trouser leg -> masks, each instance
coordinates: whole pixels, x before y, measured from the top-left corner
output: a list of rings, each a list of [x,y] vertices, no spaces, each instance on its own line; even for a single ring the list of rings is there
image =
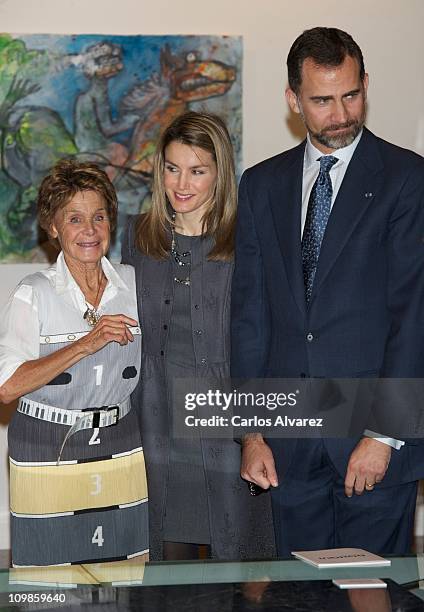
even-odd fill
[[[417,482],[407,483],[391,487],[376,485],[373,491],[365,491],[361,496],[355,495],[348,499],[344,492],[344,479],[334,467],[321,440],[299,440],[291,466],[278,488],[272,491],[273,518],[276,534],[277,552],[280,557],[289,557],[292,550],[313,550],[340,547],[354,547],[363,548],[378,554],[404,554],[411,551],[414,518],[417,490]]]
[[[407,483],[391,487],[387,487],[376,485],[372,491],[365,491],[361,496],[353,495],[351,499],[346,497],[344,493],[344,483],[339,479],[334,486],[334,502],[336,525],[336,533],[335,546],[340,547],[354,547],[363,548],[377,554],[406,554],[411,552],[414,520],[418,482]]]
[[[289,470],[279,486],[271,491],[272,499],[273,518],[276,535],[277,554],[281,557],[290,557],[293,550],[301,550],[324,549],[334,547],[334,517],[332,491],[334,476],[334,471],[321,440],[299,440],[296,449],[296,453]]]

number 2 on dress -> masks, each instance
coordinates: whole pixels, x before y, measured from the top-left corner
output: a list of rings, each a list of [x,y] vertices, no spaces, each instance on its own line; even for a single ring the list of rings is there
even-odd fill
[[[100,386],[101,384],[103,372],[103,364],[92,367],[95,371],[96,375],[96,386]],[[89,445],[93,445],[101,443],[100,442],[100,438],[98,438],[99,428],[95,428],[91,437],[89,441]]]
[[[93,433],[90,439],[88,444],[91,445],[101,444],[100,443],[100,439],[98,436],[99,432],[99,428],[94,428]]]

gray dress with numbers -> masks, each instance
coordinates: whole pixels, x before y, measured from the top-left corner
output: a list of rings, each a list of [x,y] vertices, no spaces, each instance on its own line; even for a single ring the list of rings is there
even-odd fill
[[[163,556],[163,540],[210,543],[213,558],[226,559],[265,558],[275,556],[275,548],[269,494],[251,498],[246,484],[240,477],[240,446],[231,439],[208,438],[203,434],[187,443],[175,440],[172,424],[175,408],[172,403],[170,384],[173,377],[192,375],[201,380],[208,379],[221,380],[229,376],[230,345],[229,340],[230,292],[233,262],[207,260],[212,244],[210,239],[195,238],[190,245],[191,253],[190,287],[185,287],[174,281],[175,276],[182,278],[186,276],[185,268],[176,269],[173,257],[157,260],[142,253],[134,246],[134,231],[137,217],[132,217],[122,239],[122,261],[135,266],[139,318],[143,332],[143,343],[141,381],[132,397],[140,419],[149,491],[149,547],[151,560],[160,560]],[[180,243],[177,250],[184,251]]]
[[[16,411],[9,428],[10,484],[12,559],[14,566],[65,564],[123,559],[148,553],[148,510],[144,460],[138,421],[135,411],[131,409],[115,426],[77,431],[67,440],[58,464],[59,451],[69,428],[58,416],[53,423]],[[37,403],[41,414],[44,405],[69,410],[91,409],[125,403],[139,379],[141,344],[140,328],[133,328],[134,341],[125,346],[112,342],[96,353],[86,357],[39,389],[27,394],[25,398]],[[90,330],[80,313],[56,289],[55,278],[40,272],[27,277],[20,283],[33,292],[37,306],[40,341],[40,357],[46,356],[72,343]],[[104,307],[103,314],[117,314],[126,303],[126,313],[136,319],[134,272],[129,266],[114,266],[123,283],[117,290],[117,296]]]

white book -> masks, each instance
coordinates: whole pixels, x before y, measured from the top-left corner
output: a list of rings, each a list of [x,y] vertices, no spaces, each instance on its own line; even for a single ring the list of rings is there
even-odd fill
[[[301,560],[318,568],[357,567],[370,567],[391,566],[391,561],[373,553],[357,548],[338,548],[336,549],[330,549],[311,551],[293,551],[292,555]]]
[[[387,588],[387,583],[379,579],[373,579],[333,579],[332,581],[334,585],[341,589],[366,589],[373,588]]]

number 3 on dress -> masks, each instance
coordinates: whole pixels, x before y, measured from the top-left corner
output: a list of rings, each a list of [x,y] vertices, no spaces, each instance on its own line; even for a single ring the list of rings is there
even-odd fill
[[[102,547],[103,545],[104,540],[103,535],[103,529],[101,525],[97,526],[95,530],[91,541],[92,541],[93,544],[97,544],[98,547]]]

